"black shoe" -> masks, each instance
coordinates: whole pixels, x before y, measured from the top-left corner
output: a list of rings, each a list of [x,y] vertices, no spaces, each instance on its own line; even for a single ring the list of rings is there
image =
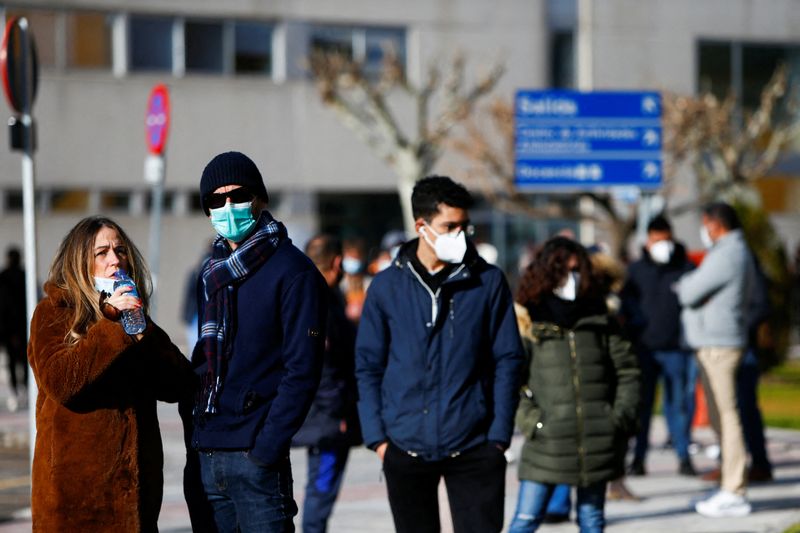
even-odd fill
[[[684,476],[696,476],[697,474],[692,464],[690,459],[686,458],[681,460],[678,473]]]
[[[638,460],[634,460],[629,467],[628,470],[629,475],[634,476],[645,476],[646,473],[643,461]]]
[[[543,519],[543,523],[550,524],[555,524],[560,523],[569,522],[569,514],[557,514],[547,513]]]

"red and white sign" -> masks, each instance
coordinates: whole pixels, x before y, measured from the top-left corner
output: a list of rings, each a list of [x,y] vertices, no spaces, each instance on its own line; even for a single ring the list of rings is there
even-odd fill
[[[159,84],[152,89],[148,102],[146,118],[146,139],[149,152],[154,155],[162,155],[165,148],[169,124],[169,99],[167,86]]]

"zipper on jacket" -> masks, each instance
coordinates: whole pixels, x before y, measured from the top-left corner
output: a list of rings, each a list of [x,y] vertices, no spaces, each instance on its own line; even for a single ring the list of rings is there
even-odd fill
[[[431,321],[427,325],[429,328],[434,326],[438,313],[438,297],[441,291],[441,287],[434,293],[427,284],[423,281],[421,277],[409,262],[408,267],[418,281],[431,297],[432,304],[431,305]]]
[[[577,354],[575,338],[575,331],[569,330],[569,340],[573,379],[573,384],[576,397],[576,406],[577,426],[578,432],[577,436],[578,448],[578,454],[582,484],[586,485],[586,478],[585,451],[583,439],[583,411],[581,403],[581,392],[580,381],[578,373]]]

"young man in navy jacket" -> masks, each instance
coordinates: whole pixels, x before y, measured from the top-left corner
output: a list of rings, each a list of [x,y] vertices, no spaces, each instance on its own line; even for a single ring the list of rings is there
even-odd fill
[[[455,532],[498,532],[502,529],[506,461],[503,453],[510,443],[517,400],[523,351],[515,320],[512,297],[503,273],[480,258],[466,235],[471,233],[468,210],[474,202],[466,189],[449,178],[433,176],[419,181],[413,189],[412,206],[419,238],[406,243],[391,266],[375,277],[367,294],[356,343],[356,371],[359,393],[359,411],[365,445],[375,450],[382,461],[395,526],[398,533],[440,531],[437,489],[441,477],[445,480]]]
[[[193,409],[190,447],[198,452],[195,460],[200,474],[192,478],[192,453],[187,468],[187,497],[194,526],[207,530],[209,524],[200,524],[202,512],[211,512],[217,531],[242,531],[277,532],[294,531],[293,518],[298,509],[293,499],[289,446],[293,435],[302,425],[316,392],[321,373],[327,309],[326,283],[313,263],[290,242],[285,227],[265,210],[269,197],[256,165],[243,153],[229,152],[216,156],[204,169],[200,184],[202,206],[217,234],[211,258],[204,264],[198,281],[199,339],[192,356],[192,362],[203,382]],[[192,481],[202,485],[202,491],[192,492]]]

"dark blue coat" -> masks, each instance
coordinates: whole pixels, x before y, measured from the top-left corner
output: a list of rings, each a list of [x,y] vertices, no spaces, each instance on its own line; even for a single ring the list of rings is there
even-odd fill
[[[647,250],[642,249],[642,258],[629,266],[625,285],[621,293],[623,314],[627,333],[639,349],[650,351],[673,350],[684,350],[688,349],[683,338],[681,320],[681,307],[674,286],[682,275],[694,269],[694,265],[688,259],[684,247],[677,242],[669,263],[659,264],[651,259]]]
[[[218,413],[196,417],[191,444],[195,449],[236,449],[249,450],[251,455],[260,462],[272,464],[288,455],[291,439],[303,422],[316,392],[322,367],[327,307],[327,285],[315,265],[286,238],[261,267],[241,284],[233,287],[235,315],[233,326],[234,336],[231,357],[218,401]],[[193,365],[200,374],[206,370],[206,359],[198,343],[192,358]],[[199,315],[202,321],[204,310],[204,300],[199,297]]]
[[[319,387],[308,415],[300,430],[295,435],[292,442],[293,446],[309,446],[325,448],[354,446],[361,443],[360,428],[356,405],[357,397],[355,374],[355,348],[356,326],[346,317],[344,296],[338,288],[329,289],[329,304],[323,369]],[[346,424],[346,432],[340,431],[343,420]]]
[[[511,438],[524,357],[514,314],[512,297],[503,273],[480,258],[471,245],[463,264],[457,266],[435,294],[424,284],[410,263],[409,254],[416,254],[417,240],[406,243],[393,265],[375,277],[368,291],[356,342],[356,371],[359,393],[359,411],[365,444],[371,447],[387,439],[404,450],[428,460],[437,460],[470,448],[488,440],[508,444]]]

